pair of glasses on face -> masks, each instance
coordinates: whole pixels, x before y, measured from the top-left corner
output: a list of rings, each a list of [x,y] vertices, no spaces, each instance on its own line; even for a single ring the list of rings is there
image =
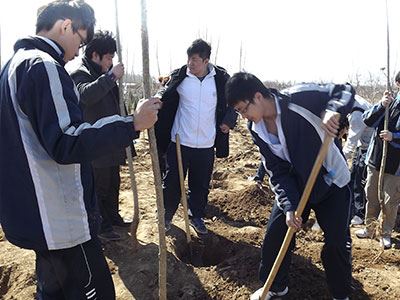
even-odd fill
[[[248,101],[245,107],[241,110],[234,109],[236,110],[234,111],[238,114],[242,115],[246,114],[248,110],[251,103],[252,102]]]
[[[81,41],[79,47],[80,48],[84,48],[82,47],[86,46],[87,42],[85,38],[80,34],[78,30],[75,30],[75,33],[78,34],[79,37]]]

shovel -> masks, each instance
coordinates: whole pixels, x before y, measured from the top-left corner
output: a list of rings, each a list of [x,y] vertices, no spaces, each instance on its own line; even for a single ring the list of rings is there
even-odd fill
[[[198,266],[202,266],[202,255],[203,257],[204,246],[199,243],[198,247],[194,247],[191,237],[189,224],[188,207],[184,181],[184,175],[182,159],[181,148],[179,134],[176,134],[175,139],[176,137],[176,147],[178,166],[179,176],[180,180],[181,196],[181,203],[183,207],[185,225],[186,239],[189,252],[189,258],[193,265]]]
[[[307,203],[309,197],[320,169],[325,158],[327,154],[332,139],[330,136],[326,135],[315,162],[306,184],[305,188],[295,213],[296,216],[301,216]],[[259,299],[265,299],[271,287],[276,275],[285,256],[293,236],[296,231],[293,227],[289,227],[277,257],[271,270],[266,282],[264,284],[262,293]]]

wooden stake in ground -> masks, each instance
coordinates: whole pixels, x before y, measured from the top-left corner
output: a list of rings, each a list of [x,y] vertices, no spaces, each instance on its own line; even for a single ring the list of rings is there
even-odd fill
[[[189,248],[190,256],[191,259],[193,254],[191,240],[189,223],[188,210],[188,206],[185,188],[184,178],[184,174],[182,161],[181,148],[179,134],[176,134],[176,148],[177,154],[178,168],[180,180],[181,194],[181,202],[183,207],[184,213],[185,228],[186,234],[187,243]]]
[[[294,216],[301,216],[307,203],[309,197],[323,162],[327,154],[332,138],[326,135],[315,162],[310,175],[307,181],[306,185],[299,203]],[[277,257],[266,281],[264,285],[262,293],[259,299],[265,299],[269,291],[285,255],[287,251],[294,234],[296,230],[292,227],[289,227]]]
[[[139,223],[139,204],[137,186],[136,181],[133,164],[131,146],[126,148],[126,154],[128,161],[130,180],[134,203],[133,204],[133,218],[131,228],[131,235],[134,249],[136,250],[138,246],[138,242],[136,234]],[[116,29],[116,35],[117,51],[119,60],[122,64],[122,53],[120,37],[118,19],[118,4],[117,0],[115,0],[115,7]],[[119,97],[120,112],[122,116],[126,116],[126,110],[124,102],[123,83],[123,78],[118,79]]]
[[[154,176],[154,182],[156,191],[156,195],[158,220],[159,242],[159,300],[167,300],[166,293],[166,253],[165,226],[164,207],[163,200],[162,185],[160,169],[155,135],[154,128],[150,128],[148,131],[150,146],[150,151]],[[149,69],[149,49],[147,23],[147,15],[146,0],[141,0],[141,6],[142,28],[141,26],[142,48],[143,74],[143,80],[144,94],[145,98],[150,98],[151,94],[150,76]]]
[[[388,142],[385,140],[383,140],[382,156],[381,161],[380,169],[379,173],[378,184],[379,201],[381,210],[381,214],[379,230],[379,234],[382,238],[383,234],[383,223],[386,218],[386,211],[384,201],[385,203],[384,180],[387,154]],[[390,72],[390,51],[389,30],[389,26],[388,9],[387,0],[386,1],[386,10],[387,32],[387,84],[386,89],[391,95]],[[389,104],[385,109],[384,126],[384,130],[388,131],[389,111]],[[384,248],[383,242],[381,243],[382,250]]]

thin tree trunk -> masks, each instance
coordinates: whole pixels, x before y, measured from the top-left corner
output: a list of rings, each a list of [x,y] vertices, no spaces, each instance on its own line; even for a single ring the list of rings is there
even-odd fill
[[[217,43],[217,45],[215,53],[215,58],[214,65],[217,65],[217,59],[219,48],[220,42],[220,38],[218,38]]]
[[[242,70],[242,53],[243,55],[242,50],[242,42],[241,40],[240,47],[239,62],[239,72],[243,71]]]
[[[386,218],[386,211],[384,202],[385,202],[384,182],[384,178],[387,156],[388,141],[384,140],[383,143],[382,155],[378,183],[379,199],[381,211],[380,228],[380,234],[382,238],[383,232],[383,223]],[[391,93],[390,74],[390,51],[389,28],[388,5],[387,0],[386,1],[386,10],[387,32],[387,84],[386,88],[389,93]],[[389,104],[385,109],[384,130],[388,130],[389,112]],[[384,247],[383,242],[380,246]]]
[[[158,76],[161,76],[160,66],[159,62],[158,49],[158,42],[156,45],[156,60],[158,72]]]
[[[131,235],[134,248],[136,251],[138,246],[138,242],[136,234],[139,223],[139,203],[137,187],[135,175],[133,166],[131,146],[126,148],[126,154],[128,161],[129,170],[131,185],[133,196],[133,218],[131,228]],[[122,53],[120,36],[118,18],[118,0],[114,0],[115,6],[116,30],[116,37],[118,58],[122,63]],[[120,78],[118,82],[119,94],[120,101],[119,102],[120,108],[120,112],[122,116],[126,116],[126,112],[124,103],[123,84],[123,78]]]
[[[148,130],[148,134],[150,143],[150,151],[152,162],[156,192],[157,202],[158,226],[159,234],[159,300],[166,300],[166,269],[167,265],[166,260],[166,253],[165,226],[164,209],[162,187],[161,176],[154,127]],[[147,24],[147,15],[146,0],[141,0],[142,24],[142,29],[141,33],[142,37],[142,48],[143,70],[143,76],[144,94],[145,98],[149,98],[151,95],[150,76],[149,67],[149,48]]]

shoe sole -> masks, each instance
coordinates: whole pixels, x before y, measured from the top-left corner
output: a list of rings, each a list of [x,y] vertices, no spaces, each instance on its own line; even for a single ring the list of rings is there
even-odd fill
[[[190,226],[194,229],[196,233],[203,235],[207,235],[208,233],[208,231],[204,232],[199,231],[194,225],[190,223]]]

